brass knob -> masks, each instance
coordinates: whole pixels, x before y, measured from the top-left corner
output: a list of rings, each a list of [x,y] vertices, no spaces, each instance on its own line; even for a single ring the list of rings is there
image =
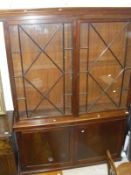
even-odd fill
[[[81,133],[84,133],[86,131],[83,129],[82,128]]]
[[[53,157],[48,157],[48,161],[51,162],[53,162],[54,158],[53,160]]]

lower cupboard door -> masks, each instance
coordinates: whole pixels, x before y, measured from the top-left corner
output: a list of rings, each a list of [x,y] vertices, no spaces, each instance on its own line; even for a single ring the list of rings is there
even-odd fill
[[[64,163],[65,164],[70,162],[70,151],[71,153],[70,146],[70,136],[71,132],[70,128],[63,128],[61,129],[55,129],[47,131],[43,131],[27,132],[17,134],[17,138],[19,134],[19,136],[18,147],[19,145],[20,162],[22,169],[28,170],[34,168],[48,167],[53,165],[54,166],[60,166]]]
[[[82,161],[88,162],[90,163],[94,163],[105,160],[106,150],[109,149],[110,151],[114,156],[114,157],[119,158],[122,147],[124,136],[124,128],[125,122],[123,121],[111,121],[109,122],[96,123],[92,124],[81,125],[77,127],[76,128],[76,135],[77,139],[76,152],[76,159],[81,162]]]

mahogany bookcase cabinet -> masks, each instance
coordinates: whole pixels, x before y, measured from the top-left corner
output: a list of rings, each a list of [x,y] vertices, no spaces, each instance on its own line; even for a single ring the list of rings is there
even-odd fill
[[[1,19],[4,23],[5,39],[13,98],[14,108],[14,124],[13,126],[18,146],[19,163],[20,173],[23,175],[66,168],[77,167],[104,162],[106,149],[109,149],[116,159],[120,159],[120,154],[124,140],[125,126],[129,106],[131,99],[131,85],[130,81],[131,65],[131,8],[60,8],[58,9],[47,9],[3,11],[0,14]]]

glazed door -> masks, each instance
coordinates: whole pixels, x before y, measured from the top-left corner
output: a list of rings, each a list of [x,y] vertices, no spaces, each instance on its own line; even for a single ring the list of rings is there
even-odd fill
[[[105,158],[106,150],[109,149],[114,156],[120,157],[121,147],[123,143],[124,135],[124,130],[125,122],[123,121],[108,121],[110,122],[106,122],[87,124],[78,126],[75,131],[76,133],[77,140],[76,149],[76,160],[79,162],[88,162],[88,160],[91,164],[94,160],[95,162],[105,160]]]
[[[9,24],[9,30],[11,46],[11,55],[13,66],[13,75],[14,83],[15,95],[14,99],[16,99],[15,105],[18,111],[18,115],[22,118],[46,117],[55,116],[60,116],[72,114],[72,56],[73,49],[72,34],[72,24],[69,22],[52,22],[50,21],[46,22],[42,20],[38,20],[35,22],[28,19],[24,24],[22,23],[15,22],[15,24]]]
[[[11,46],[11,57],[13,65],[12,78],[14,81],[14,92],[15,106],[21,119],[24,118],[45,117],[71,115],[76,115],[85,113],[106,111],[122,109],[127,107],[127,102],[129,87],[129,82],[131,71],[131,61],[130,57],[131,53],[131,36],[130,38],[131,26],[129,22],[94,22],[92,23],[84,21],[78,21],[75,25],[71,22],[57,22],[37,20],[36,22],[28,20],[24,24],[16,22],[9,25],[9,30]]]
[[[80,62],[79,67],[79,114],[85,113],[105,111],[120,109],[126,108],[127,104],[128,95],[129,87],[129,82],[131,71],[131,61],[130,57],[131,53],[131,39],[130,35],[131,31],[131,27],[130,23],[126,22],[96,22],[92,23],[84,22],[80,22],[80,35],[79,58]]]
[[[71,161],[71,153],[72,155],[71,146],[71,129],[69,126],[68,128],[64,128],[60,129],[61,128],[56,129],[52,129],[48,131],[42,130],[29,133],[30,132],[24,132],[20,134],[17,134],[17,135],[19,142],[18,141],[19,147],[20,159],[21,165],[23,170],[28,170],[34,167],[37,169],[44,167],[45,169],[52,166],[53,167],[59,167],[63,165],[68,165]]]

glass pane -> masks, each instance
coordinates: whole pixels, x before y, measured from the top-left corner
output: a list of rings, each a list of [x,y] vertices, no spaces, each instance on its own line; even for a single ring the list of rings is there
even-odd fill
[[[26,109],[28,112],[28,117],[38,117],[56,116],[68,114],[71,114],[72,81],[72,56],[73,52],[72,37],[72,26],[70,23],[60,24],[62,23],[54,24],[45,24],[22,24],[18,26],[14,25],[10,26],[10,34],[13,64],[15,79],[20,79],[23,81],[15,80],[16,84],[17,98],[25,98],[24,102],[25,102]],[[70,98],[65,98],[65,93],[70,93]],[[69,83],[68,85],[66,82],[67,80]],[[25,86],[25,92],[23,91]]]
[[[17,101],[18,105],[19,115],[22,116],[21,119],[27,118],[28,113],[27,115],[26,111],[25,100],[19,100]]]
[[[64,43],[65,49],[73,49],[73,45],[72,34],[72,25],[69,23],[65,23],[64,26]]]
[[[93,112],[104,111],[126,107],[127,92],[124,90],[126,86],[129,86],[129,72],[127,77],[126,64],[127,66],[129,61],[128,51],[126,59],[125,51],[129,49],[125,47],[129,45],[128,41],[129,35],[127,35],[127,30],[129,30],[127,23],[119,22],[107,23],[90,23],[88,24],[82,23],[80,29],[80,65],[79,84],[80,82],[79,89],[80,102],[79,105],[79,112]],[[86,95],[80,96],[81,92]],[[123,96],[126,92],[126,98]],[[84,36],[85,33],[85,38]]]
[[[81,34],[80,39],[80,48],[87,48],[88,46],[88,24],[86,23],[82,23],[80,27],[80,36]]]
[[[72,63],[73,57],[72,53],[73,55],[72,50],[65,50],[64,54],[66,55],[64,55],[65,59],[65,72],[68,73],[72,73]]]
[[[72,107],[71,109],[72,103],[72,95],[66,95],[65,93],[65,105],[66,113],[68,116],[71,112],[72,114]]]
[[[23,78],[15,78],[16,90],[18,100],[19,99],[24,98],[25,97],[24,92],[23,82]]]
[[[127,35],[127,43],[126,52],[127,50],[126,57],[126,67],[129,68],[127,67],[131,68],[131,24],[129,24],[128,27],[128,29],[126,33]]]

